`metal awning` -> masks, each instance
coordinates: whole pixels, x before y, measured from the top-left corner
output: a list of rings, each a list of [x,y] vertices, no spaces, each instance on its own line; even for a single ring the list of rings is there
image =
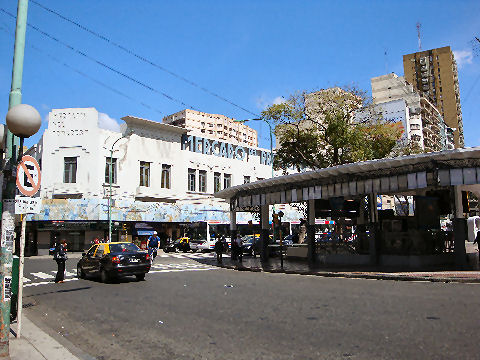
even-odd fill
[[[215,193],[215,197],[226,199],[238,199],[237,206],[250,206],[281,203],[285,203],[338,196],[354,196],[376,192],[385,194],[403,191],[413,191],[417,189],[425,188],[433,184],[441,186],[462,185],[472,185],[480,184],[480,147],[475,147],[431,153],[427,153],[386,159],[371,160],[278,177],[240,185],[228,188]]]

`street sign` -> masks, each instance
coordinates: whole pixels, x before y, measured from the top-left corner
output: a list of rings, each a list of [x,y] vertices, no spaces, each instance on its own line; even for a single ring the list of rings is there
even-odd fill
[[[37,214],[41,212],[41,198],[37,197],[35,197],[37,198],[16,196],[15,201],[15,214]]]
[[[40,167],[37,161],[32,157],[28,155],[23,156],[21,161],[17,168],[16,184],[18,189],[23,195],[28,196],[32,196],[36,194],[40,188],[41,180],[41,174]]]

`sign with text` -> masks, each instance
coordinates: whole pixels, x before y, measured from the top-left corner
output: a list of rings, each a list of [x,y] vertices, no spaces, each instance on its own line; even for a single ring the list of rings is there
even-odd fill
[[[16,183],[17,187],[22,194],[26,196],[32,196],[36,194],[40,188],[41,180],[41,174],[40,167],[37,161],[32,157],[28,155],[23,156],[21,161],[17,168]]]
[[[205,155],[210,155],[243,161],[250,161],[250,157],[259,155],[260,164],[270,166],[272,163],[272,155],[270,151],[261,150],[259,149],[247,148],[240,145],[236,145],[211,139],[202,138],[197,136],[183,134],[182,139],[182,150],[187,150],[194,152],[201,153]]]
[[[5,301],[9,301],[11,298],[11,286],[12,278],[9,276],[5,276],[4,278],[3,289],[3,293],[2,300]]]
[[[41,198],[36,198],[16,196],[15,200],[15,214],[37,214],[41,212]]]

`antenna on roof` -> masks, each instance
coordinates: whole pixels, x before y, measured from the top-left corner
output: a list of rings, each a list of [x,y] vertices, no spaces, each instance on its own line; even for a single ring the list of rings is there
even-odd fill
[[[422,23],[418,22],[416,24],[417,31],[418,41],[419,52],[420,51],[422,50],[421,45],[421,34],[420,30],[421,28],[421,24]]]
[[[385,62],[385,74],[388,74],[388,57],[387,50],[386,48],[384,52]]]

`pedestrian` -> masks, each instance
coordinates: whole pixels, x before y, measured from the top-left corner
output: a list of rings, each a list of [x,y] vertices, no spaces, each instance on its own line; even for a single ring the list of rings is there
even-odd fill
[[[217,262],[218,264],[222,264],[222,256],[224,249],[224,244],[221,238],[217,238],[217,239],[214,246],[214,250],[216,253],[217,258]]]
[[[237,239],[231,239],[231,260],[237,260],[238,258],[238,244],[236,240]]]
[[[67,244],[65,239],[62,239],[58,244],[56,247],[54,255],[54,259],[57,263],[57,275],[56,273],[55,283],[62,283],[64,282],[65,272],[65,263],[67,259]]]
[[[477,251],[479,252],[478,256],[479,258],[479,262],[480,264],[480,230],[478,231],[477,232],[476,237],[473,243],[474,245],[476,242],[478,249]]]
[[[242,262],[243,251],[242,244],[242,239],[240,235],[241,234],[237,234],[237,236],[235,240],[236,243],[237,255],[239,261]]]

